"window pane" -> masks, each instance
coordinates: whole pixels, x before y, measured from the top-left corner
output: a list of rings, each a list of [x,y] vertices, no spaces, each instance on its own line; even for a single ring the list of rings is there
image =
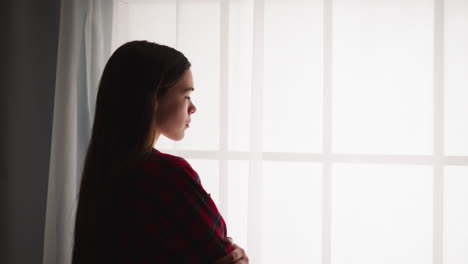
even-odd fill
[[[240,245],[244,249],[249,252],[247,243],[248,199],[248,190],[249,162],[245,161],[229,161],[228,166],[228,213],[224,216],[227,223],[228,236],[231,236],[236,244]]]
[[[368,0],[360,1],[338,0],[333,2],[333,126],[333,150],[337,152],[354,153],[403,154],[431,154],[433,142],[433,6],[433,0],[418,0],[414,1],[398,0]]]
[[[172,46],[176,46],[176,7],[175,3],[166,1],[155,1],[151,3],[147,2],[128,3],[130,15],[129,24],[129,33],[130,40],[138,40],[142,39],[155,42],[166,45]]]
[[[443,228],[444,232],[444,264],[463,264],[468,263],[468,191],[468,167],[454,166],[450,166],[445,169],[444,186],[444,224]]]
[[[446,154],[451,155],[468,155],[468,105],[466,101],[468,97],[468,17],[468,1],[464,0],[446,0],[445,3],[445,44],[445,65],[445,105],[445,130]]]
[[[432,254],[432,167],[428,166],[394,165],[353,165],[342,164],[333,166],[332,194],[332,264],[396,264],[432,263]]]
[[[264,49],[264,79],[263,102],[263,147],[264,151],[297,152],[317,152],[322,150],[322,97],[323,61],[322,56],[323,52],[322,43],[322,1],[314,0],[300,0],[290,1],[268,0],[265,2]]]
[[[113,51],[126,42],[133,40],[147,40],[174,47],[176,43],[176,3],[169,1],[150,1],[152,2],[132,1],[127,2],[119,1],[114,1],[112,48]]]
[[[186,159],[190,164],[194,170],[198,173],[202,184],[207,193],[209,193],[211,197],[218,207],[219,203],[219,161],[213,160],[190,159]]]
[[[194,103],[197,108],[197,112],[192,115],[192,122],[189,129],[186,130],[185,140],[176,143],[179,149],[214,150],[218,149],[219,141],[219,110],[219,89],[220,81],[219,77],[220,73],[219,55],[220,51],[220,6],[219,1],[179,1],[179,26],[178,28],[180,32],[178,45],[180,50],[185,54],[191,63],[195,89],[191,96]]]
[[[230,1],[229,28],[229,75],[228,98],[229,102],[228,123],[228,146],[229,150],[248,151],[250,147],[250,130],[251,108],[252,67],[253,27],[253,0],[240,0],[238,1]]]
[[[322,184],[321,165],[302,162],[264,162],[263,166],[262,199],[263,220],[262,231],[262,263],[321,263],[321,236]]]

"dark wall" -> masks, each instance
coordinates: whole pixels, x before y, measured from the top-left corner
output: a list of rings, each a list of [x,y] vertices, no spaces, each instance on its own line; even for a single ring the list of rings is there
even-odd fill
[[[60,0],[1,0],[0,11],[0,174],[0,264],[32,264],[42,263],[46,204],[47,196],[49,162],[52,126],[55,78],[58,42],[60,7]]]

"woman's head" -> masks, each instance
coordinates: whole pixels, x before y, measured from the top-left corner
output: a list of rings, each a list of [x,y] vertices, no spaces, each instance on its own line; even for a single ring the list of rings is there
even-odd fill
[[[173,88],[184,78],[189,75],[191,65],[187,58],[180,52],[172,48],[162,45],[145,41],[132,41],[121,46],[111,56],[105,67],[101,78],[96,101],[96,110],[92,136],[94,140],[99,140],[98,144],[106,142],[106,148],[113,151],[132,152],[139,153],[150,150],[156,138],[159,125],[156,118],[157,101],[164,101],[172,92]]]

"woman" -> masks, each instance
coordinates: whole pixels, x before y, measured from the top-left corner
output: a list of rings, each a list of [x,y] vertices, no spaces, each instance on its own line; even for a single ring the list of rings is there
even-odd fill
[[[123,45],[115,51],[105,66],[100,82],[96,102],[96,109],[92,133],[83,170],[75,226],[72,264],[96,263],[249,263],[244,250],[235,244],[226,235],[225,222],[208,194],[204,191],[197,174],[185,159],[160,152],[153,147],[161,134],[173,140],[182,140],[189,125],[191,115],[197,111],[189,96],[194,89],[190,63],[182,53],[170,47],[144,41],[133,41]]]

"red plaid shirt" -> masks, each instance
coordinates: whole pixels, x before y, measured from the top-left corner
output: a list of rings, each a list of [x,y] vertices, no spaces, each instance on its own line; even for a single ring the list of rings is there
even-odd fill
[[[122,211],[123,219],[117,241],[118,247],[117,257],[120,263],[193,263],[211,263],[227,254],[233,250],[225,240],[227,231],[225,223],[212,199],[202,186],[199,177],[186,160],[180,157],[162,153],[153,148],[146,158],[143,167],[143,174],[135,180],[135,199],[125,199],[123,207],[131,211]]]

